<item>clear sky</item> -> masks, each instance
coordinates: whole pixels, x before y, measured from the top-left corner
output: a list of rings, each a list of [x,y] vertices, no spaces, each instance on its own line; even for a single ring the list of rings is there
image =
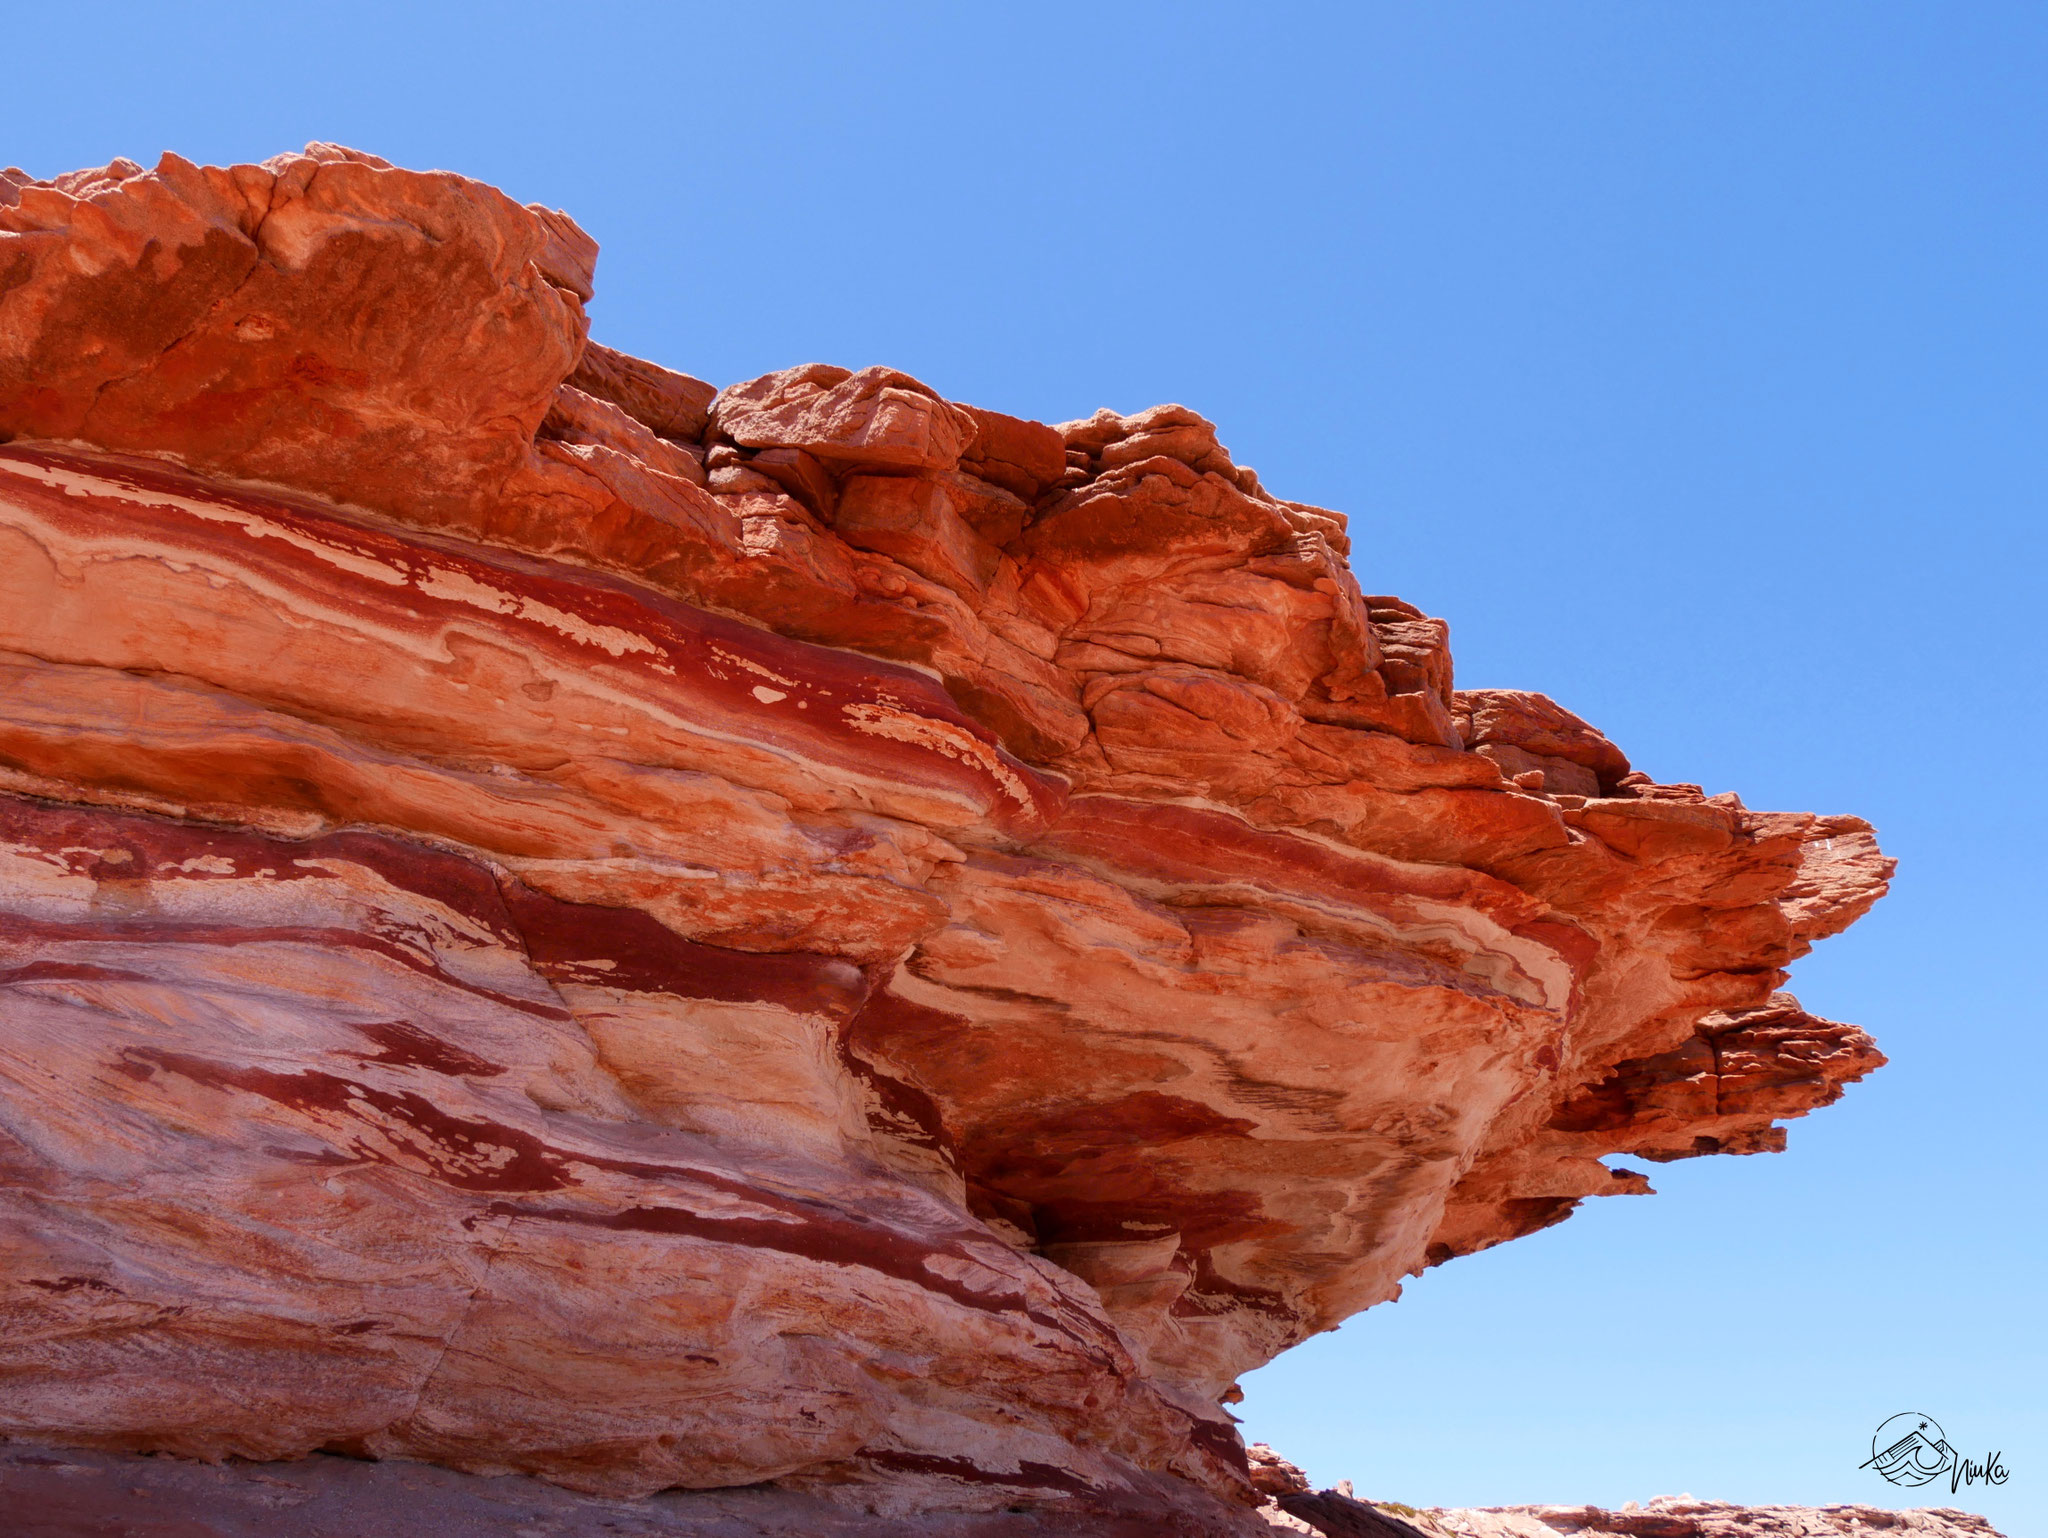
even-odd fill
[[[1348,511],[1361,583],[1449,617],[1463,684],[1539,688],[1602,726],[1649,772],[1773,807],[1865,814],[1904,863],[1892,898],[1796,970],[1807,1006],[1872,1028],[1893,1065],[1793,1131],[1788,1154],[1664,1166],[1655,1198],[1605,1199],[1557,1229],[1430,1273],[1385,1306],[1248,1379],[1245,1424],[1324,1480],[1408,1503],[1620,1502],[1678,1490],[1750,1501],[1911,1503],[1858,1465],[1880,1420],[1908,1408],[1933,1414],[1972,1457],[2000,1449],[2012,1478],[2001,1490],[1910,1495],[1992,1513],[2016,1538],[2048,1532],[2043,1243],[2043,516],[2048,477],[2048,8],[2036,0],[1384,3],[1324,5],[69,5],[11,11],[0,156],[43,176],[121,156],[257,159],[317,137],[479,177],[569,211],[602,242],[595,336],[721,383],[810,359],[900,366],[953,396],[1050,421],[1175,399],[1202,409],[1276,493]]]

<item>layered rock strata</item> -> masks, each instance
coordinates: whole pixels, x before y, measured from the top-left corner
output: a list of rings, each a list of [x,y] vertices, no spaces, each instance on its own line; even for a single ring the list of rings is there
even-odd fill
[[[606,1496],[758,1484],[876,1509],[1147,1510],[1179,1531],[1242,1531],[1259,1499],[1227,1411],[1237,1377],[1443,1261],[1560,1221],[1582,1197],[1649,1189],[1602,1159],[1756,1152],[1883,1060],[1863,1032],[1809,1015],[1779,989],[1788,963],[1868,909],[1891,871],[1865,824],[1652,783],[1595,729],[1537,693],[1455,690],[1445,624],[1358,585],[1341,516],[1273,496],[1180,406],[1048,426],[953,402],[897,371],[806,365],[720,389],[587,340],[596,247],[570,220],[469,181],[318,144],[259,166],[113,165],[48,181],[0,172],[0,1102],[0,1433],[110,1449],[285,1460],[319,1449],[531,1474]]]

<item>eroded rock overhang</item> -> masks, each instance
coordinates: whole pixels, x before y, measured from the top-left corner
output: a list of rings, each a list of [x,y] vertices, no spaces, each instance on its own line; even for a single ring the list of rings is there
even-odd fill
[[[1882,1060],[1863,1032],[1809,1016],[1780,991],[1789,962],[1869,908],[1890,872],[1866,825],[1652,783],[1594,728],[1537,693],[1455,690],[1445,624],[1359,587],[1340,515],[1276,498],[1181,406],[1048,426],[957,403],[896,371],[805,365],[722,389],[587,341],[596,248],[569,220],[462,179],[319,145],[258,167],[112,166],[47,182],[0,174],[0,1057],[12,1429],[110,1445],[277,1458],[325,1446],[536,1472],[594,1489],[888,1478],[1000,1499],[1175,1488],[1244,1497],[1242,1455],[1220,1407],[1238,1376],[1439,1262],[1558,1221],[1584,1196],[1648,1189],[1601,1159],[1755,1152]],[[171,1392],[264,1364],[274,1395]]]

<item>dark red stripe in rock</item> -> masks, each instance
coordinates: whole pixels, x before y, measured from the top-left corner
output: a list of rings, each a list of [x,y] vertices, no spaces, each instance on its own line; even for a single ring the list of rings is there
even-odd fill
[[[405,1150],[420,1159],[437,1179],[459,1189],[480,1192],[533,1192],[557,1190],[578,1184],[568,1171],[575,1159],[530,1133],[486,1119],[455,1116],[420,1094],[384,1090],[316,1070],[282,1073],[250,1066],[232,1066],[191,1055],[150,1048],[124,1050],[119,1067],[130,1077],[146,1081],[159,1069],[206,1087],[239,1090],[293,1110],[330,1113],[361,1124],[365,1132],[389,1143],[411,1133]],[[370,1142],[357,1140],[350,1150],[367,1162],[407,1168]],[[364,1109],[378,1114],[373,1122]]]
[[[493,876],[477,861],[392,836],[362,831],[343,831],[295,840],[250,830],[184,822],[151,814],[58,805],[0,792],[0,844],[13,843],[66,859],[66,868],[83,875],[126,880],[214,881],[258,878],[281,881],[333,880],[323,861],[358,865],[398,890],[433,902],[509,942],[512,930]]]
[[[466,980],[443,969],[432,955],[383,936],[353,929],[323,926],[237,926],[226,923],[167,919],[150,912],[113,914],[75,922],[53,921],[0,912],[0,939],[28,940],[49,944],[63,943],[181,947],[231,947],[260,944],[301,945],[321,950],[348,949],[378,956],[443,985],[508,1009],[553,1021],[570,1022],[572,1014],[558,1003],[511,995]]]
[[[1046,1158],[1048,1170],[1059,1168],[1073,1151],[1133,1147],[1154,1147],[1189,1139],[1248,1138],[1257,1124],[1251,1120],[1227,1115],[1209,1104],[1144,1089],[1112,1100],[1065,1104],[1023,1112],[1025,1126],[1013,1145],[1018,1159]]]
[[[848,1026],[845,1039],[849,1047],[865,1056],[892,1057],[898,1048],[908,1047],[912,1058],[977,1028],[972,1019],[919,1004],[885,987],[875,990]]]
[[[1576,1013],[1581,1000],[1580,990],[1585,973],[1600,953],[1600,941],[1589,931],[1562,917],[1553,916],[1528,920],[1509,926],[1515,936],[1541,945],[1562,957],[1571,967],[1574,979],[1572,996],[1565,1010],[1567,1014]]]
[[[63,1294],[82,1289],[103,1292],[114,1292],[118,1290],[108,1283],[96,1278],[80,1276],[65,1276],[53,1280],[29,1277],[21,1279],[28,1285],[53,1294]]]
[[[1194,1277],[1191,1286],[1174,1304],[1173,1312],[1178,1316],[1189,1317],[1218,1314],[1234,1309],[1248,1309],[1294,1322],[1299,1318],[1298,1311],[1290,1306],[1282,1293],[1277,1290],[1234,1281],[1218,1273],[1211,1253],[1205,1249],[1193,1253]]]
[[[968,1459],[885,1449],[867,1449],[860,1455],[863,1461],[887,1471],[941,1476],[970,1484],[1086,1494],[1094,1494],[1100,1489],[1069,1471],[1037,1461],[1019,1460],[1015,1473],[984,1468]]]
[[[155,980],[147,974],[126,969],[86,963],[41,960],[10,969],[0,970],[0,986],[52,981],[151,982]]]
[[[1175,1230],[1190,1249],[1283,1232],[1253,1192],[1240,1189],[1203,1190],[1193,1186],[1211,1140],[1249,1141],[1254,1122],[1226,1115],[1205,1104],[1147,1090],[1100,1102],[1019,1108],[964,1130],[960,1138],[961,1167],[976,1185],[1030,1205],[1040,1240],[1048,1243],[1130,1240],[1135,1222],[1156,1231]]]
[[[639,909],[576,903],[550,897],[509,878],[501,884],[505,906],[537,970],[552,980],[706,1000],[773,1003],[794,1012],[844,1018],[860,1007],[868,982],[859,968],[837,957],[807,952],[756,952],[735,950],[685,940]]]
[[[411,1067],[454,1076],[493,1077],[505,1073],[504,1068],[463,1050],[405,1021],[352,1024],[351,1028],[378,1047],[375,1053],[348,1054],[363,1063],[391,1067]]]
[[[868,1118],[881,1131],[916,1146],[927,1148],[941,1157],[950,1168],[959,1168],[958,1149],[946,1127],[937,1101],[924,1089],[884,1072],[852,1051],[843,1040],[839,1045],[839,1059],[874,1095],[879,1109]]]
[[[362,1163],[360,1159],[333,1149],[313,1150],[265,1143],[259,1150],[266,1156],[280,1161],[330,1169],[346,1168]]]
[[[1011,1206],[1029,1211],[1030,1223],[1017,1223],[1047,1243],[1130,1239],[1132,1221],[1179,1231],[1189,1246],[1205,1246],[1279,1231],[1255,1195],[1242,1191],[1189,1189],[1189,1164],[1203,1159],[1203,1148],[1177,1149],[1176,1145],[1219,1138],[1250,1142],[1257,1123],[1226,1114],[1205,1103],[1145,1090],[1106,1100],[1019,1107],[954,1129],[946,1126],[944,1105],[910,1079],[908,1064],[940,1060],[980,1032],[973,1022],[881,990],[876,991],[847,1029],[846,1051],[864,1062],[879,1061],[900,1075],[901,1111],[932,1127],[932,1137],[962,1173],[981,1207],[1000,1212]]]
[[[238,490],[158,464],[15,445],[0,447],[0,466],[10,463],[112,483],[116,492],[69,492],[20,472],[0,478],[5,498],[33,510],[53,526],[91,538],[135,536],[212,553],[327,608],[339,603],[403,630],[437,629],[454,619],[515,633],[529,650],[572,653],[579,671],[621,674],[698,730],[783,751],[871,779],[881,777],[968,798],[996,825],[1015,832],[1040,828],[1059,810],[1065,785],[1006,753],[993,733],[958,708],[937,681],[907,667],[782,636],[713,614],[609,574],[391,528],[293,497]],[[236,519],[209,519],[166,498],[200,503],[261,521],[265,530]],[[333,561],[308,554],[307,543],[334,553]]]
[[[495,1202],[489,1214],[629,1232],[660,1234],[769,1250],[820,1263],[859,1267],[918,1287],[976,1311],[992,1314],[1018,1314],[1073,1341],[1093,1359],[1108,1367],[1116,1353],[1113,1334],[1091,1317],[1076,1310],[1049,1311],[1035,1304],[1020,1281],[1000,1273],[957,1241],[910,1235],[828,1209],[795,1202],[755,1188],[733,1185],[732,1194],[783,1213],[798,1221],[703,1214],[671,1206],[634,1206],[615,1213],[573,1208],[542,1208]],[[927,1267],[927,1259],[963,1259],[990,1277],[990,1288],[979,1290]]]
[[[1241,1437],[1231,1426],[1201,1419],[1191,1421],[1188,1431],[1190,1441],[1250,1482],[1250,1467],[1246,1449]]]
[[[119,1070],[140,1082],[164,1071],[205,1087],[247,1093],[289,1110],[337,1117],[360,1128],[347,1147],[358,1160],[422,1173],[460,1190],[495,1193],[537,1193],[578,1187],[575,1167],[652,1178],[687,1200],[692,1187],[733,1197],[777,1214],[771,1218],[701,1214],[677,1207],[637,1205],[619,1211],[491,1205],[491,1215],[524,1217],[614,1230],[667,1234],[778,1251],[811,1260],[864,1267],[992,1314],[1016,1313],[1071,1338],[1107,1365],[1114,1354],[1113,1337],[1089,1316],[1068,1310],[1049,1310],[1034,1303],[1022,1281],[990,1266],[992,1240],[966,1230],[909,1235],[865,1216],[788,1196],[700,1169],[633,1161],[557,1146],[525,1130],[486,1118],[452,1115],[417,1093],[391,1091],[313,1069],[286,1073],[152,1048],[129,1048],[121,1054]],[[990,1280],[985,1291],[928,1268],[930,1257],[964,1261]]]
[[[814,953],[756,953],[686,941],[641,910],[563,901],[508,878],[501,882],[479,862],[388,836],[352,830],[295,841],[250,831],[186,824],[146,814],[62,807],[0,793],[0,841],[23,845],[97,880],[332,880],[329,863],[357,864],[401,891],[426,899],[476,924],[509,946],[521,945],[543,977],[718,1001],[774,1003],[798,1012],[844,1018],[858,1008],[868,988],[861,970],[840,958]],[[86,922],[39,921],[45,939],[99,939],[212,944],[296,941],[371,950],[468,992],[517,1008],[564,1017],[554,1006],[508,996],[456,978],[437,965],[425,938],[416,949],[385,933],[307,926],[243,926],[166,918],[146,909],[96,915]]]
[[[845,1028],[839,1043],[839,1058],[875,1093],[891,1134],[939,1153],[956,1169],[960,1162],[956,1138],[946,1125],[941,1103],[902,1066],[902,1059],[919,1060],[922,1048],[955,1039],[974,1028],[970,1020],[913,1003],[884,987],[873,992]]]

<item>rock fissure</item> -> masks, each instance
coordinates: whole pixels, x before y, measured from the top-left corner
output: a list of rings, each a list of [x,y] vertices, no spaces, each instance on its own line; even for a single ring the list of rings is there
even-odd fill
[[[454,1343],[469,1323],[488,1284],[491,1268],[511,1226],[519,1220],[508,1217],[497,1226],[497,1243],[485,1248],[477,1281],[470,1289],[459,1312],[449,1324],[437,1344],[433,1358],[421,1374],[410,1403],[373,1433],[396,1442],[401,1435],[398,1428],[417,1417]],[[331,1444],[325,1451],[335,1450]]]

